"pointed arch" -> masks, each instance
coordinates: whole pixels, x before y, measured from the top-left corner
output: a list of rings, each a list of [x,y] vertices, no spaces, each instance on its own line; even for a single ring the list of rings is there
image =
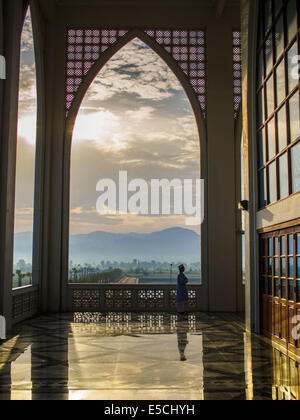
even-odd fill
[[[101,69],[96,65],[101,63],[102,59],[105,61],[105,54],[111,52],[110,56],[117,52],[122,46],[120,41],[125,37],[124,44],[129,42],[134,37],[139,38],[149,46],[149,40],[153,40],[154,44],[150,47],[162,58],[162,53],[167,53],[163,59],[167,61],[169,55],[173,60],[168,64],[176,74],[175,68],[179,69],[185,76],[198,100],[204,119],[206,116],[206,46],[205,31],[187,30],[143,30],[135,29],[131,31],[125,30],[114,30],[104,29],[100,30],[88,29],[69,29],[67,35],[67,44],[66,83],[66,117],[68,117],[79,90],[92,69],[98,68],[96,75]],[[112,57],[108,56],[107,61]],[[144,37],[148,36],[148,40]]]
[[[144,43],[150,48],[159,56],[178,79],[191,105],[195,118],[199,136],[201,178],[204,179],[205,193],[208,189],[207,170],[207,138],[206,123],[198,97],[187,76],[172,56],[172,55],[156,42],[156,39],[150,36],[144,31],[135,29],[127,32],[106,50],[100,56],[96,63],[90,68],[75,95],[72,105],[68,111],[65,126],[64,157],[64,173],[63,196],[62,201],[63,205],[62,246],[62,299],[63,305],[66,305],[68,281],[69,263],[69,221],[70,199],[71,156],[73,131],[78,113],[83,100],[89,88],[96,77],[113,56],[130,42],[137,38]],[[204,221],[201,227],[202,243],[201,250],[202,272],[203,284],[201,285],[203,302],[206,301],[208,290],[207,276],[208,270],[208,254],[207,217],[208,213],[207,200],[205,200],[205,214]]]
[[[68,148],[70,148],[75,121],[83,99],[87,91],[95,78],[102,69],[114,55],[124,47],[131,41],[138,38],[154,51],[166,64],[173,72],[180,82],[191,104],[197,123],[200,141],[201,153],[205,150],[204,140],[206,136],[206,124],[199,100],[189,80],[184,72],[172,56],[160,45],[156,42],[155,38],[153,38],[146,33],[138,29],[134,29],[121,37],[111,46],[101,54],[98,60],[89,70],[84,78],[75,95],[71,107],[67,114],[66,127],[66,144]]]

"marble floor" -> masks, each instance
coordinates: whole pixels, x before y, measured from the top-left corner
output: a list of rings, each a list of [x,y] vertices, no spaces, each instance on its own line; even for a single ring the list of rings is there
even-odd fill
[[[16,326],[6,342],[0,342],[0,400],[205,400],[300,399],[299,376],[299,364],[285,355],[258,336],[246,334],[242,318],[229,314],[202,314],[190,315],[188,319],[178,320],[176,315],[164,314],[77,314],[40,316]]]

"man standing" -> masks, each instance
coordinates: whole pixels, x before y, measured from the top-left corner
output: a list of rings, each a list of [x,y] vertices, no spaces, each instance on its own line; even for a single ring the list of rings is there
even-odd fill
[[[187,314],[188,302],[188,292],[187,288],[188,280],[184,273],[185,269],[184,265],[180,265],[179,268],[179,272],[177,284],[177,294],[176,298],[178,307],[178,313],[181,315],[185,315]]]

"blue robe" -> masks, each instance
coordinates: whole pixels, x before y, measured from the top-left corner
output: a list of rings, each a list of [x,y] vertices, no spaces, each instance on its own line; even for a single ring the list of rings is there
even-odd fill
[[[183,302],[187,302],[188,300],[188,291],[186,286],[188,282],[188,280],[184,273],[180,273],[178,276],[177,286],[177,290],[176,299],[177,303]]]

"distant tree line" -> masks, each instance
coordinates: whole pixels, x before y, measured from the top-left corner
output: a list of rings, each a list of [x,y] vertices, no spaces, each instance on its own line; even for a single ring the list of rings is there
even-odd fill
[[[152,260],[153,261],[140,261],[135,259],[131,262],[105,261],[104,260],[99,263],[90,264],[86,263],[79,266],[85,268],[86,270],[99,272],[104,271],[111,271],[117,269],[119,269],[126,273],[131,274],[140,274],[144,275],[151,274],[156,274],[169,273],[172,265],[172,269],[176,271],[178,266],[183,263],[184,263],[187,269],[187,273],[194,274],[200,273],[201,269],[201,262],[189,263],[185,263],[184,261],[176,262],[164,262]],[[78,266],[73,264],[73,260],[70,263],[70,270]]]
[[[99,284],[105,284],[116,283],[122,280],[123,275],[123,271],[119,269],[114,269],[110,271],[106,271],[100,272],[90,271],[84,267],[78,266],[74,267],[70,270],[69,281],[70,283],[74,283]]]

